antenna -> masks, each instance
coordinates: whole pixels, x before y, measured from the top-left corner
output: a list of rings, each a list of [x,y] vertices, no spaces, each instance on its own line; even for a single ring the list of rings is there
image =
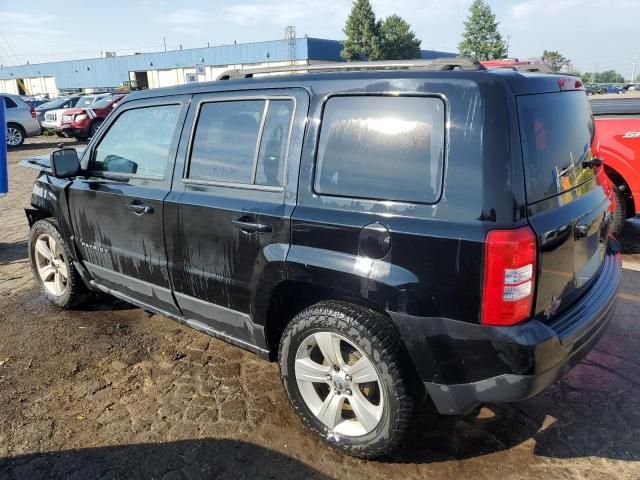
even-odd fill
[[[285,57],[289,64],[294,65],[297,58],[296,45],[296,29],[294,25],[290,25],[285,28],[285,39],[284,37],[285,45]]]

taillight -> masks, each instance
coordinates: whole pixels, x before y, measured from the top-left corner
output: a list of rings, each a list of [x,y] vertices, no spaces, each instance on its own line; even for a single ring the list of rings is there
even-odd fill
[[[584,90],[584,87],[582,81],[571,77],[563,77],[558,80],[558,84],[561,91],[565,91]]]
[[[32,106],[30,109],[31,115],[33,119],[36,119],[37,117],[37,113],[34,107]]]
[[[536,273],[536,236],[529,226],[513,230],[492,230],[487,235],[485,245],[485,261],[484,284],[481,323],[485,325],[508,326],[516,324],[530,317],[532,308]]]

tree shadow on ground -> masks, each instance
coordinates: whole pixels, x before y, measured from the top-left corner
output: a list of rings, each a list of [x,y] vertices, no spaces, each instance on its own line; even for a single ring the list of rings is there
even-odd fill
[[[33,479],[40,478],[74,480],[118,478],[129,479],[165,478],[213,479],[251,478],[256,479],[281,479],[285,478],[324,479],[329,477],[290,457],[257,445],[241,441],[222,439],[203,439],[154,444],[139,444],[30,454],[9,458],[0,459],[0,478]]]
[[[0,243],[0,264],[12,262],[22,260],[27,260],[28,258],[27,241],[19,241],[21,242],[4,243]]]

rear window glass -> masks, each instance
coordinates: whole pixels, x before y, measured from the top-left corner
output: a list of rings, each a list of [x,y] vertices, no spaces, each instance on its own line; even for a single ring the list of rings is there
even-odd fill
[[[529,204],[567,191],[583,183],[593,177],[593,169],[582,167],[582,162],[592,158],[591,146],[594,130],[593,122],[586,95],[582,91],[521,96],[517,98],[524,161],[527,198]]]
[[[440,99],[425,97],[343,96],[330,98],[325,105],[320,136],[315,184],[315,191],[319,194],[386,200],[426,203],[435,203],[440,195],[443,169],[445,106]]]

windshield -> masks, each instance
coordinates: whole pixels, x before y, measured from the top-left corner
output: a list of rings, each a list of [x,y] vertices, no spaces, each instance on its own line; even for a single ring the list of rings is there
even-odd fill
[[[110,106],[110,104],[116,100],[116,95],[110,95],[100,99],[90,106],[93,108],[99,109],[102,108],[106,108]]]
[[[94,102],[96,97],[94,96],[82,96],[78,101],[75,107],[77,108],[81,108],[89,106]]]
[[[37,110],[50,109],[56,109],[62,106],[65,102],[69,101],[69,99],[67,98],[60,98],[55,100],[54,100],[44,103],[40,105],[36,108]]]
[[[583,161],[592,159],[591,145],[594,132],[594,124],[586,95],[581,91],[519,96],[517,100],[522,140],[527,196],[527,201],[531,203],[571,190],[593,177],[593,170],[582,166]]]

